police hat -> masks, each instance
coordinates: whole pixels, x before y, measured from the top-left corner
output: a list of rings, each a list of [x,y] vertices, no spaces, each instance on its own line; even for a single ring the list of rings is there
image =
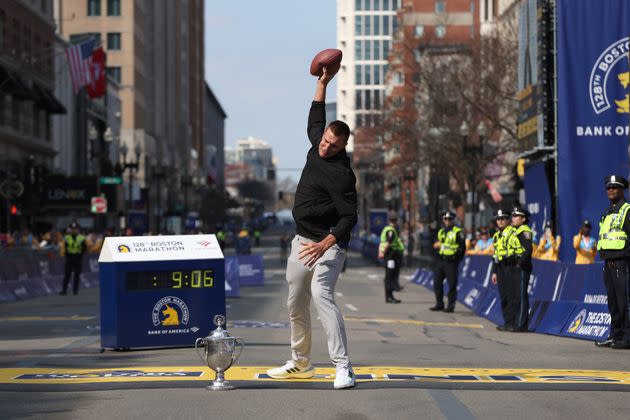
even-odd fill
[[[72,222],[69,226],[70,229],[79,229],[79,227],[78,223],[74,222]]]
[[[620,187],[624,189],[628,189],[628,182],[624,177],[617,175],[610,175],[605,178],[605,183],[606,187],[613,186]]]
[[[591,228],[592,227],[589,221],[588,220],[584,220],[582,226],[585,227]]]
[[[529,217],[529,212],[525,209],[523,207],[517,206],[513,208],[511,215],[514,216],[520,216]]]
[[[505,218],[509,218],[510,216],[510,214],[506,211],[502,209],[499,209],[495,211],[494,216],[495,219]]]
[[[445,211],[442,215],[442,219],[449,219],[453,220],[457,217],[456,216],[453,212],[449,211]]]

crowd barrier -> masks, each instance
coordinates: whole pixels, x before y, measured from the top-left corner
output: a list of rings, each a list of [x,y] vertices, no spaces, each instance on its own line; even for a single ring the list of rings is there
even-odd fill
[[[533,260],[533,269],[528,288],[530,306],[529,321],[529,330],[534,332],[592,340],[600,340],[608,336],[610,325],[610,317],[607,305],[607,296],[603,280],[603,263],[584,265],[538,260]],[[493,259],[488,256],[466,256],[459,266],[458,301],[478,315],[486,318],[497,325],[502,324],[503,320],[498,289],[491,281]],[[433,271],[426,269],[418,269],[410,281],[433,291]],[[445,281],[445,291],[449,288]]]
[[[62,287],[65,265],[65,258],[51,253],[15,253],[0,254],[0,302],[9,302],[59,293]],[[225,256],[225,278],[226,297],[240,297],[240,286],[264,286],[264,271],[262,255]],[[98,286],[99,282],[98,273],[98,254],[85,254],[83,261],[80,288],[89,288]]]

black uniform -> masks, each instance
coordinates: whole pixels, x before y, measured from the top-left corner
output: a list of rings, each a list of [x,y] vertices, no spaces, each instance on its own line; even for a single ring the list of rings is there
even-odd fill
[[[626,244],[622,250],[600,250],[600,257],[605,260],[604,271],[604,282],[607,290],[608,306],[611,317],[611,329],[609,338],[618,344],[630,346],[630,309],[629,305],[630,261],[630,239],[624,243]],[[620,208],[626,201],[622,200],[615,204],[611,205],[602,218],[602,220],[609,214],[618,212]],[[630,210],[626,215],[622,228],[630,238]]]
[[[533,251],[532,236],[531,232],[522,232],[517,236],[524,250],[523,254],[508,256],[505,267],[507,280],[505,293],[507,297],[507,306],[504,312],[504,323],[516,331],[528,331],[528,316],[529,310],[528,287],[530,278],[532,271],[532,255]]]
[[[436,299],[436,305],[434,308],[438,309],[443,308],[444,284],[445,278],[448,283],[449,289],[447,297],[448,299],[447,309],[451,310],[454,309],[457,299],[457,291],[458,269],[460,263],[465,253],[465,241],[460,231],[457,237],[458,250],[454,256],[447,256],[437,255],[436,267],[434,271],[434,291]],[[452,225],[449,229],[444,228],[444,232],[447,234],[456,226]]]

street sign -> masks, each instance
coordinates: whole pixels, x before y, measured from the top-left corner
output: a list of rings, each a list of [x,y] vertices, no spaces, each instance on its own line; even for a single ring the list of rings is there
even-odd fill
[[[122,184],[122,177],[120,176],[103,176],[99,178],[99,181],[101,185],[118,185]]]
[[[7,199],[14,199],[22,196],[24,191],[24,187],[23,183],[17,180],[13,180],[5,179],[0,185],[0,195]]]
[[[107,199],[104,197],[96,196],[98,197],[92,197],[91,200],[91,212],[94,213],[106,213],[107,211]]]

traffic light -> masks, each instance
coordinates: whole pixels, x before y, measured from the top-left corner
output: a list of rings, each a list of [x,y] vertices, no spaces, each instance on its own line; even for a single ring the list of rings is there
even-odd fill
[[[13,216],[17,216],[19,212],[18,207],[14,204],[10,206],[10,214]]]

